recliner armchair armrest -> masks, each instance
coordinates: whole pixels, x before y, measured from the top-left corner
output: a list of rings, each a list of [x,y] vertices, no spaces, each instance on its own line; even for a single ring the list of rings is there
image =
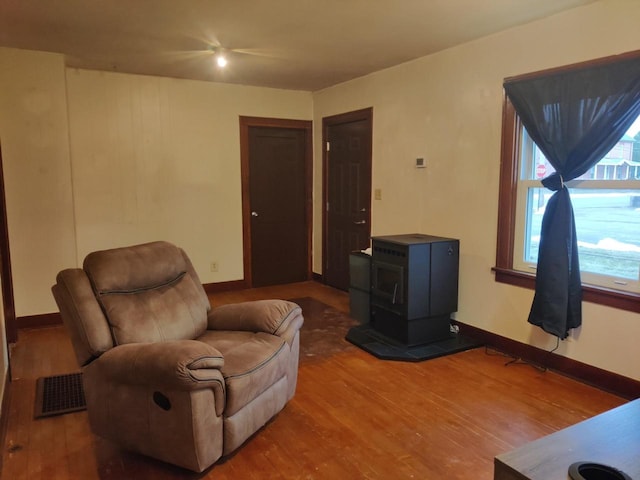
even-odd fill
[[[283,300],[258,300],[225,305],[211,309],[208,314],[208,330],[234,330],[258,332],[263,332],[284,337],[289,337],[291,331],[297,332],[303,324],[302,310],[297,304]]]
[[[193,340],[179,340],[159,343],[137,343],[121,345],[110,350],[90,364],[90,368],[99,368],[103,376],[113,382],[134,385],[146,385],[156,388],[163,388],[175,390],[192,390],[211,387],[224,389],[224,381],[220,369],[224,364],[223,356],[217,349],[205,343]]]

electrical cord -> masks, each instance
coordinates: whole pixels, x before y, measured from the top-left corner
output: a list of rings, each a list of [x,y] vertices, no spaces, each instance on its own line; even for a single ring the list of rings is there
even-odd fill
[[[545,365],[538,365],[522,359],[521,357],[517,357],[503,352],[501,352],[494,348],[491,349],[494,353],[490,353],[489,346],[485,345],[485,354],[491,356],[501,356],[506,357],[511,359],[504,364],[504,366],[517,365],[528,365],[537,370],[542,372],[546,372],[549,368]],[[560,338],[556,336],[556,346],[552,349],[546,352],[547,354],[551,354],[556,351],[559,347]]]

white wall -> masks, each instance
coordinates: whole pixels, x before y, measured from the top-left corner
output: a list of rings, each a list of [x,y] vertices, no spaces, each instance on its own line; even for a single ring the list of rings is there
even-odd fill
[[[526,323],[534,291],[496,283],[491,269],[495,262],[501,130],[502,81],[506,77],[633,50],[640,49],[640,2],[633,0],[613,0],[599,2],[454,48],[321,91],[314,94],[315,158],[315,191],[321,192],[321,125],[322,117],[373,106],[373,187],[382,189],[382,201],[372,200],[372,235],[419,232],[461,239],[460,291],[458,319],[467,324],[546,349],[555,347],[555,338]],[[557,351],[561,355],[636,379],[640,379],[640,364],[637,360],[637,340],[640,336],[640,315],[585,303],[583,325]],[[321,271],[321,210],[316,201],[314,271]],[[427,169],[418,170],[414,167],[416,157],[426,158]]]
[[[54,280],[56,272],[64,265],[74,261],[75,254],[68,155],[68,128],[62,56],[0,48],[0,143],[2,151],[10,250],[12,263],[14,296],[18,315],[51,312],[52,297],[49,289]],[[8,369],[8,353],[6,348],[4,311],[0,303],[0,389],[3,389]]]
[[[59,269],[75,264],[76,254],[69,155],[67,105],[63,57],[55,54],[0,48],[0,142],[2,146],[10,246],[16,314],[21,316],[57,311],[50,290]]]
[[[312,116],[311,93],[154,77],[71,69],[67,71],[71,157],[78,252],[79,260],[92,250],[162,239],[176,243],[186,250],[204,283],[243,279],[243,264],[239,116],[257,116],[309,120]],[[212,261],[218,261],[219,272],[211,272],[209,266]]]
[[[57,308],[49,289],[61,268],[79,266],[88,251],[161,239],[177,243],[188,252],[204,283],[237,280],[243,277],[239,126],[239,115],[309,120],[312,116],[311,93],[134,75],[66,69],[62,55],[13,49],[0,48],[0,139],[2,143],[16,310],[17,317],[55,312]],[[214,260],[219,263],[219,272],[209,272],[209,263]]]

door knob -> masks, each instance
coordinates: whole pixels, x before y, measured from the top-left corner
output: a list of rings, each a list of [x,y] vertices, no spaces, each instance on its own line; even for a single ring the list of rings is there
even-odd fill
[[[256,211],[252,211],[251,214],[252,217],[258,217],[259,215]]]

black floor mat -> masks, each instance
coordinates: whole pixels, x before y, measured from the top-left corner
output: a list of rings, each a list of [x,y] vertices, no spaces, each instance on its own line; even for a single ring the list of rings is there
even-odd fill
[[[472,338],[457,334],[451,334],[450,338],[423,345],[409,347],[391,339],[373,329],[368,323],[352,327],[346,335],[347,340],[378,358],[385,360],[396,360],[417,362],[463,351],[481,346],[482,343]]]
[[[39,378],[36,383],[35,416],[37,418],[58,415],[82,410],[86,409],[85,399],[82,381],[82,373],[76,373]]]

